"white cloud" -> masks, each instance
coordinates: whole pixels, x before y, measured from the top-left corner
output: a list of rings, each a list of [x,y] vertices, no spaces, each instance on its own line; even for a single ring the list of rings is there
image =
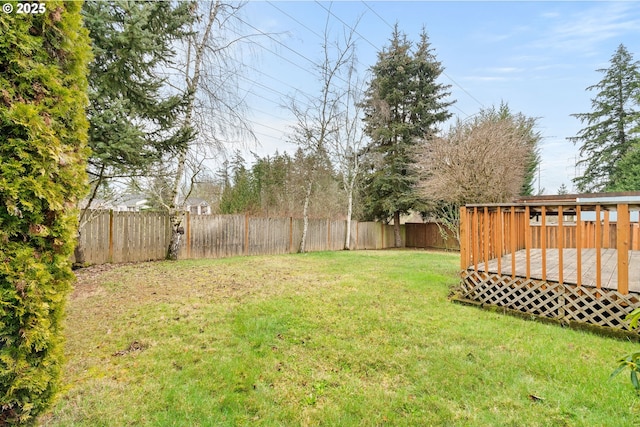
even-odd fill
[[[556,19],[545,36],[533,43],[535,47],[545,49],[556,49],[573,52],[579,52],[585,55],[592,55],[596,53],[600,43],[612,39],[629,32],[640,33],[640,19],[637,13],[637,5],[632,2],[607,2],[598,3],[593,7],[573,14],[562,19]]]
[[[464,76],[461,80],[470,81],[488,82],[491,81],[505,81],[512,80],[506,77],[494,76]]]
[[[561,16],[560,13],[556,12],[544,12],[546,13],[542,13],[541,16],[542,17],[546,19],[553,19],[558,18]]]
[[[486,71],[490,73],[503,74],[509,74],[518,73],[524,71],[524,69],[523,68],[513,67],[494,67],[492,68],[488,68]]]

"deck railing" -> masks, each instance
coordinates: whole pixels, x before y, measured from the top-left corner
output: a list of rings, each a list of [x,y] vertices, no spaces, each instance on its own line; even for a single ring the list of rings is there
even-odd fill
[[[595,249],[595,287],[600,288],[604,282],[602,275],[603,268],[602,249],[616,249],[615,268],[617,272],[617,291],[622,294],[629,294],[629,267],[630,251],[640,250],[640,226],[637,221],[640,205],[625,203],[584,203],[563,202],[555,203],[501,204],[470,205],[460,208],[460,249],[462,270],[489,271],[490,260],[497,261],[497,274],[507,270],[514,279],[517,269],[516,252],[525,250],[524,274],[528,280],[532,275],[530,251],[538,248],[541,253],[541,279],[546,281],[548,273],[547,254],[548,249],[557,250],[557,281],[564,284],[565,274],[564,249],[576,249],[575,273],[576,285],[580,287],[583,281],[583,249]]]

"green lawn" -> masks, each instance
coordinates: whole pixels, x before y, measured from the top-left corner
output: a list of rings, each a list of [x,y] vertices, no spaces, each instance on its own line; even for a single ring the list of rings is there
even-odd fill
[[[137,264],[84,270],[68,305],[66,390],[51,415],[40,420],[46,426],[226,426],[249,425],[282,426],[315,425],[338,426],[635,426],[640,425],[640,402],[625,374],[608,380],[618,357],[637,349],[639,345],[451,303],[446,297],[457,280],[458,255],[417,251],[361,251]]]

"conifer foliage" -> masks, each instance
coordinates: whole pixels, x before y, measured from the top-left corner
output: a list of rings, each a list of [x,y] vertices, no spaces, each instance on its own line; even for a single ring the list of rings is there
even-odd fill
[[[86,96],[86,66],[90,55],[88,35],[82,27],[79,2],[47,1],[45,12],[40,14],[4,13],[0,15],[0,142],[0,425],[31,425],[36,417],[49,407],[58,389],[63,350],[61,324],[65,300],[73,278],[69,260],[73,248],[77,214],[74,208],[76,202],[86,191],[87,124],[85,116]]]
[[[174,43],[186,37],[193,17],[190,2],[146,1],[92,1],[84,2],[82,12],[92,41],[93,59],[89,66],[89,144],[93,152],[89,164],[89,172],[95,187],[114,176],[144,173],[152,163],[161,160],[163,155],[173,152],[187,144],[192,136],[190,130],[179,126],[189,94],[179,92],[171,94],[171,85],[166,75],[159,71],[174,65],[176,53],[173,47]]]
[[[580,159],[576,165],[584,167],[582,175],[573,179],[579,191],[604,191],[634,189],[630,186],[638,172],[636,162],[639,157],[637,153],[640,143],[640,62],[634,61],[631,54],[624,45],[620,45],[610,60],[610,68],[597,70],[605,75],[600,82],[586,89],[598,91],[592,102],[592,112],[572,115],[587,125],[576,136],[568,139],[580,145]],[[635,178],[636,185],[640,182]]]
[[[364,99],[365,133],[372,139],[368,150],[371,167],[365,178],[365,209],[370,217],[383,220],[394,219],[396,247],[401,245],[399,221],[400,215],[414,209],[419,210],[421,199],[416,187],[419,178],[414,167],[415,160],[414,151],[418,144],[428,142],[437,130],[437,126],[451,117],[447,109],[453,102],[446,101],[449,86],[442,84],[437,81],[443,71],[441,64],[436,59],[426,33],[422,32],[420,40],[415,46],[395,27],[389,46],[378,53],[378,62],[371,68],[372,78]]]

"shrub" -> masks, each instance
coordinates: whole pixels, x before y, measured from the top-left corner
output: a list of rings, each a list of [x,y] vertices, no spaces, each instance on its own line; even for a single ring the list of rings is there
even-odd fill
[[[17,14],[17,2],[9,2],[15,11],[0,14],[0,147],[0,425],[17,424],[33,424],[37,415],[49,408],[59,386],[63,349],[61,325],[65,301],[73,279],[69,260],[74,246],[75,229],[77,225],[75,206],[86,190],[87,124],[84,110],[86,106],[86,67],[90,56],[88,36],[82,25],[79,2],[47,1],[43,13]]]

